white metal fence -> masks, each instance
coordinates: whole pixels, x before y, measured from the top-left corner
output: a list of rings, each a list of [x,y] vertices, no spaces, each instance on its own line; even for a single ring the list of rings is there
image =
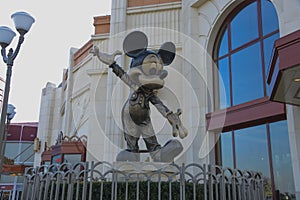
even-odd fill
[[[120,200],[118,199],[133,200],[137,199],[148,200],[152,199],[159,200],[191,200],[201,199],[208,200],[216,200],[220,199],[225,200],[260,200],[264,199],[264,182],[261,174],[248,171],[243,171],[229,168],[223,169],[219,166],[192,164],[185,165],[153,163],[139,163],[125,162],[112,164],[105,162],[87,162],[72,164],[66,163],[59,165],[44,166],[33,168],[28,168],[25,173],[22,196],[22,200],[46,200],[50,199],[61,200],[69,200],[73,199],[92,200],[96,199],[105,200]]]

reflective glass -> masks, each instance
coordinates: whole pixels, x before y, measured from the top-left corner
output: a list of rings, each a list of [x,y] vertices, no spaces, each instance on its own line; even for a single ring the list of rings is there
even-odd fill
[[[266,0],[262,0],[262,19],[263,31],[263,35],[265,35],[272,32],[276,30],[278,30],[278,19],[276,11],[273,5],[270,1]]]
[[[292,165],[291,158],[288,132],[286,120],[274,123],[270,124],[270,133],[272,153],[273,167],[273,171],[276,191],[277,195],[283,196],[287,195],[291,198],[295,193]]]
[[[236,167],[239,169],[260,172],[263,174],[265,187],[265,193],[266,197],[271,197],[272,195],[271,185],[270,172],[269,159],[268,150],[266,129],[266,125],[259,125],[261,126],[252,127],[238,130],[234,132],[235,141],[236,159]]]
[[[264,96],[263,83],[262,69],[261,64],[261,58],[260,47],[259,43],[257,43],[240,51],[232,55],[232,87],[233,105],[235,105],[247,102],[251,100],[259,98]]]
[[[230,76],[229,67],[228,58],[223,58],[225,59],[220,60],[218,64],[219,68],[219,78],[220,104],[220,109],[226,108],[230,106]]]
[[[235,16],[231,23],[231,33],[232,49],[234,49],[254,39],[258,38],[258,26],[257,3],[255,2],[246,7]]]
[[[0,184],[1,183],[5,183],[5,184],[9,183],[13,183],[15,178],[15,177],[7,175],[1,174]],[[1,196],[1,191],[0,193],[0,198]]]
[[[19,149],[19,144],[21,143],[15,142],[7,142],[5,146],[5,150],[4,154],[7,158],[11,159],[18,155]]]
[[[33,164],[34,160],[34,156],[32,155],[34,151],[34,147],[32,143],[24,143],[24,141],[21,145],[21,152],[23,152],[20,156],[20,161],[32,162]]]
[[[81,162],[81,154],[64,154],[64,162],[75,164],[76,163]]]
[[[229,167],[233,168],[234,167],[233,162],[233,157],[232,140],[232,132],[225,132],[221,134],[221,144],[222,162],[222,166],[225,167]]]
[[[265,39],[264,42],[264,54],[265,68],[266,72],[268,72],[269,66],[270,66],[271,58],[274,42],[275,40],[279,38],[279,33],[273,35],[272,36]],[[266,77],[267,75],[268,73],[266,73]]]
[[[228,53],[228,33],[227,28],[222,37],[222,38],[219,49],[219,52],[218,57],[220,57]]]

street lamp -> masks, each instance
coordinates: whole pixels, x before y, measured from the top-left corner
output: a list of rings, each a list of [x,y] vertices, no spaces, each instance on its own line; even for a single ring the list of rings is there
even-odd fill
[[[15,59],[19,52],[21,46],[24,40],[24,36],[30,29],[32,25],[35,21],[34,18],[25,12],[17,12],[13,14],[12,13],[11,17],[15,25],[16,30],[19,32],[19,38],[17,46],[15,52],[11,47],[6,55],[6,47],[10,45],[11,42],[16,35],[9,27],[4,26],[0,26],[0,38],[1,54],[5,63],[6,63],[7,67],[5,85],[5,89],[2,104],[1,116],[0,127],[0,175],[2,171],[3,157],[3,144],[5,127],[5,123],[7,112],[8,100],[10,87],[10,83],[13,63]]]
[[[14,117],[16,113],[15,110],[15,106],[11,104],[8,104],[7,108],[6,119],[7,117],[6,122],[6,127],[5,129],[2,149],[3,155],[0,156],[4,157],[6,145],[6,142],[9,130],[10,123],[11,121]]]
[[[7,105],[6,120],[6,126],[9,127],[10,123],[11,120],[15,117],[16,113],[15,109],[17,108],[13,105],[11,104],[9,104]]]

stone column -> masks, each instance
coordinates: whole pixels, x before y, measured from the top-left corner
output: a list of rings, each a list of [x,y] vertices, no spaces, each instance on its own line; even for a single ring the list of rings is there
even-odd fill
[[[287,119],[288,123],[289,139],[291,155],[291,157],[293,172],[295,187],[296,199],[300,199],[300,122],[300,107],[298,106],[294,106],[288,105],[286,106],[287,110]]]
[[[290,147],[292,164],[293,169],[294,181],[295,187],[296,199],[300,199],[300,122],[300,107],[298,106],[287,105],[286,108],[287,112],[287,116],[289,136]],[[297,0],[284,1],[278,0],[273,0],[279,19],[280,37],[282,37],[288,34],[300,29],[300,12],[299,14],[300,6],[300,2]]]
[[[35,153],[34,161],[34,166],[40,166],[41,160],[41,152],[42,154],[44,147],[45,149],[45,142],[47,142],[47,145],[52,145],[52,133],[53,121],[54,113],[53,113],[55,105],[56,91],[56,87],[55,85],[51,83],[47,83],[46,87],[42,90],[42,94],[40,108],[40,112],[38,130],[37,137],[40,139],[41,143],[41,149],[39,152]]]
[[[122,87],[116,87],[118,79],[112,72],[110,68],[108,71],[107,84],[107,97],[106,116],[106,120],[105,129],[106,139],[111,140],[104,143],[104,160],[111,162],[115,161],[115,158],[120,149],[117,147],[121,145],[112,145],[115,144],[121,144],[122,140],[123,140],[122,131],[118,126],[114,118],[116,117],[120,118],[121,110],[123,103],[121,100],[123,95]],[[110,32],[109,53],[113,52],[118,49],[122,51],[122,41],[120,37],[117,37],[118,35],[126,30],[126,21],[127,1],[119,0],[112,0],[111,19],[110,28]],[[112,112],[112,106],[115,106],[114,110],[119,110],[119,115],[114,116]],[[117,62],[124,68],[124,59],[121,59],[122,60]],[[114,91],[116,89],[119,91]]]

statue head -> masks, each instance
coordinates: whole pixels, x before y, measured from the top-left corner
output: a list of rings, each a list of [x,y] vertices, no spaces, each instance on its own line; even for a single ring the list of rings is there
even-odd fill
[[[128,74],[133,82],[134,81],[137,85],[149,89],[161,89],[164,85],[164,79],[168,74],[164,67],[171,64],[175,57],[175,53],[176,49],[175,45],[171,42],[167,42],[161,45],[161,47],[157,50],[148,50],[148,41],[147,37],[143,32],[139,31],[134,31],[126,36],[123,43],[123,48],[126,55],[132,58],[130,66],[130,70]]]

